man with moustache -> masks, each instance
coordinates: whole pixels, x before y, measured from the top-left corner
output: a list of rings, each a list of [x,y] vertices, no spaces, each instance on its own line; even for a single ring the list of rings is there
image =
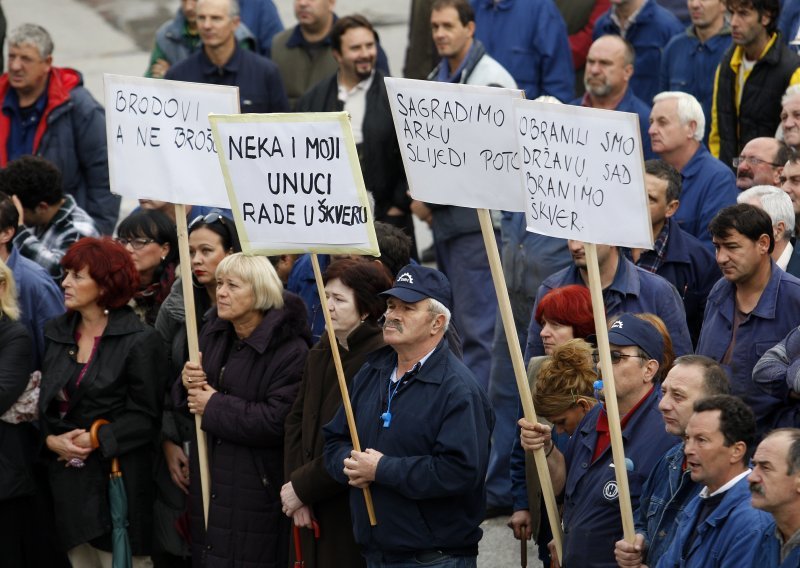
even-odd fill
[[[759,137],[751,140],[744,147],[737,158],[733,159],[732,165],[736,168],[736,186],[741,192],[756,186],[767,185],[780,187],[780,177],[786,163],[792,156],[792,151],[784,142],[775,138]]]
[[[635,54],[633,47],[622,37],[615,35],[606,35],[597,39],[592,43],[587,56],[584,74],[584,86],[586,90],[582,98],[574,100],[571,104],[587,107],[637,113],[639,120],[644,159],[654,158],[647,133],[651,108],[634,94],[629,81],[634,73]]]
[[[408,187],[384,81],[385,75],[376,68],[378,50],[377,35],[371,23],[363,15],[344,16],[337,20],[330,34],[332,53],[339,70],[317,84],[297,101],[296,112],[331,112],[344,110],[348,112],[366,188],[375,200],[374,215],[376,220],[399,227],[412,238],[412,250],[416,250]]]
[[[795,215],[795,224],[792,230],[792,235],[797,236],[800,232],[800,157],[796,153],[788,160],[783,169],[780,178],[780,187],[791,199]]]
[[[800,85],[790,85],[786,90],[781,100],[782,108],[780,116],[783,141],[797,153],[800,148]]]
[[[623,540],[617,541],[615,553],[618,564],[623,568],[640,566],[643,562],[655,567],[673,539],[677,529],[676,518],[703,487],[691,479],[690,472],[684,462],[685,443],[681,441],[670,449],[655,465],[643,487],[639,508],[635,511],[636,538],[633,544]],[[666,432],[683,440],[689,419],[692,415],[694,403],[705,397],[729,393],[728,379],[723,369],[714,361],[706,357],[695,355],[687,355],[677,358],[661,386],[662,395],[658,405],[664,421]]]
[[[748,476],[752,472],[747,465],[755,444],[755,419],[749,407],[736,396],[718,395],[700,400],[694,404],[694,411],[686,427],[685,450],[686,462],[692,481],[704,487],[679,516],[677,532],[670,545],[658,564],[658,568],[705,568],[709,566],[751,566],[758,550],[756,543],[770,522],[768,515],[751,507]]]
[[[349,485],[354,535],[370,568],[435,564],[442,567],[475,568],[484,512],[484,484],[494,417],[488,400],[469,369],[452,353],[444,336],[450,321],[451,287],[443,273],[420,265],[407,265],[399,271],[393,288],[381,294],[387,298],[384,331],[386,346],[373,354],[353,379],[351,398],[354,417],[363,451],[354,451],[343,408],[324,429],[326,470],[338,482]],[[370,527],[362,489],[369,487],[377,516],[377,526]]]

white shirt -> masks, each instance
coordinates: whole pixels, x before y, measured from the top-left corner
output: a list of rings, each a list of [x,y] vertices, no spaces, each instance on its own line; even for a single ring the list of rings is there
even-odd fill
[[[356,84],[353,88],[349,90],[340,83],[338,83],[338,100],[344,104],[344,110],[348,112],[350,116],[351,126],[355,144],[359,144],[363,142],[363,123],[366,112],[366,95],[372,83],[374,76],[374,70],[368,78]]]
[[[789,242],[786,247],[776,262],[776,263],[781,269],[785,271],[791,258],[793,251],[793,245]]]
[[[743,478],[747,476],[751,473],[751,469],[748,468],[747,470],[732,479],[724,485],[712,493],[709,494],[708,487],[705,487],[700,491],[699,496],[702,499],[706,499],[725,492],[730,489],[734,486]]]

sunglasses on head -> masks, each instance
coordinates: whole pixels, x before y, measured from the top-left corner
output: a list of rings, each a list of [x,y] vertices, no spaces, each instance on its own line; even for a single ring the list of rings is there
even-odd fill
[[[200,215],[196,217],[189,223],[188,228],[190,229],[196,225],[200,223],[204,224],[209,225],[219,222],[223,225],[227,225],[225,217],[221,213],[216,211],[213,211],[205,215]]]

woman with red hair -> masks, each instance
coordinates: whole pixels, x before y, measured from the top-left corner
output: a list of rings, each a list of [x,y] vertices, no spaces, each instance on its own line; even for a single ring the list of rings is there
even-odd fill
[[[111,565],[111,525],[108,485],[111,458],[118,458],[128,499],[128,531],[135,567],[149,565],[154,497],[152,443],[157,436],[166,381],[164,353],[161,340],[156,331],[142,322],[127,304],[139,288],[139,276],[130,254],[119,244],[109,239],[85,238],[72,245],[61,261],[64,272],[63,288],[66,313],[48,323],[45,330],[46,343],[39,403],[42,433],[46,446],[45,457],[55,510],[55,521],[59,539],[74,566],[89,567]],[[109,421],[91,434],[92,425],[100,419]]]
[[[571,285],[551,290],[542,298],[537,307],[535,318],[542,328],[540,335],[544,345],[545,355],[551,355],[554,348],[576,338],[585,338],[594,333],[595,329],[592,310],[590,292],[585,286],[575,285]]]

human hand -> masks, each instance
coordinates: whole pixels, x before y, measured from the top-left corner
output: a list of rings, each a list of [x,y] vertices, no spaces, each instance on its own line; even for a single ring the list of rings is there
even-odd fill
[[[57,461],[64,461],[68,464],[72,459],[84,460],[89,456],[92,451],[91,447],[83,447],[75,444],[74,439],[83,434],[89,434],[83,429],[75,429],[60,435],[49,435],[46,439],[46,444],[48,448],[59,456]]]
[[[182,447],[166,439],[162,444],[162,448],[170,475],[173,482],[179,488],[187,495],[189,491],[189,461]]]
[[[372,449],[368,449],[363,452],[351,451],[350,457],[344,459],[344,473],[349,479],[349,485],[362,489],[367,487],[371,482],[375,480],[375,475],[378,463],[383,456],[382,453]]]
[[[295,526],[308,528],[309,529],[313,529],[313,514],[310,507],[306,505],[304,505],[297,509],[292,516],[293,521]]]
[[[299,509],[305,505],[303,503],[296,494],[291,481],[284,484],[281,489],[280,495],[284,513],[289,517],[293,517],[294,513]]]
[[[205,373],[202,368],[202,353],[199,353],[199,363],[194,363],[187,361],[184,366],[181,376],[183,385],[188,390],[194,388],[201,387],[206,384],[207,378]]]
[[[561,568],[558,556],[556,552],[555,540],[551,540],[548,544],[548,550],[550,554],[551,560],[551,568]]]
[[[203,416],[204,410],[211,396],[217,392],[214,388],[203,382],[202,386],[196,387],[193,386],[189,391],[188,396],[188,405],[190,413]]]
[[[529,510],[518,510],[513,513],[506,525],[513,530],[514,536],[517,539],[528,540],[532,537],[531,522],[531,515]]]
[[[410,206],[411,212],[421,220],[431,226],[432,220],[432,211],[424,202],[416,200],[412,200]]]
[[[152,78],[163,78],[170,67],[170,63],[163,59],[157,59],[151,67],[150,71]]]
[[[532,423],[523,418],[517,421],[521,429],[520,436],[520,441],[522,446],[525,451],[534,451],[540,449],[550,450],[553,444],[551,436],[551,427],[543,424],[536,423]]]
[[[615,558],[619,566],[625,568],[638,568],[642,567],[643,554],[644,550],[644,536],[636,533],[634,542],[632,544],[624,540],[620,540],[615,543]]]

